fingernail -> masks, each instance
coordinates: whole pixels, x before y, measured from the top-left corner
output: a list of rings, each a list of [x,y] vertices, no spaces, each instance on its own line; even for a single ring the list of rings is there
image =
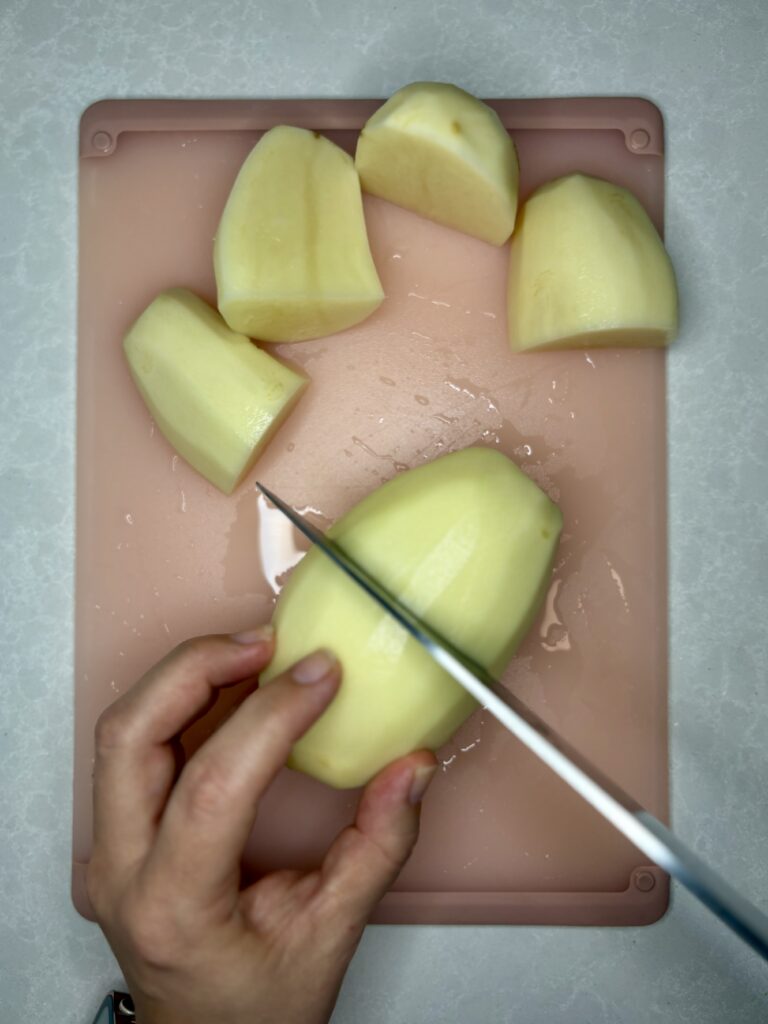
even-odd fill
[[[436,765],[424,765],[416,768],[414,772],[409,791],[409,804],[415,805],[421,802],[432,779],[438,766]]]
[[[253,645],[262,642],[268,642],[272,640],[274,636],[274,627],[270,624],[266,624],[253,629],[235,633],[231,635],[231,639],[236,642],[243,645]]]
[[[299,661],[291,670],[293,680],[301,684],[311,684],[319,682],[329,674],[338,661],[329,651],[319,650]]]

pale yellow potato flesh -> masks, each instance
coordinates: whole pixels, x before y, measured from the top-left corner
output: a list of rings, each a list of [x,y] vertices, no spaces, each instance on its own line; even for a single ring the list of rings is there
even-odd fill
[[[677,288],[671,261],[658,234],[641,204],[629,191],[606,181],[575,173],[542,186],[523,205],[511,243],[508,288],[508,328],[510,345],[514,351],[548,348],[636,347],[665,346],[676,336],[678,318]]]
[[[514,144],[495,111],[469,93],[446,83],[415,82],[397,92],[371,116],[359,135],[355,160],[364,190],[426,217],[499,246],[507,241],[514,227],[517,207],[519,168]]]
[[[413,611],[492,672],[501,673],[534,620],[546,592],[562,522],[559,508],[505,456],[492,449],[470,448],[400,474],[360,502],[329,531],[330,536]],[[293,749],[289,765],[338,788],[360,786],[391,761],[418,748],[439,748],[475,708],[475,701],[435,663],[417,643],[317,549],[312,549],[297,566],[279,598],[274,618],[277,634],[277,653],[263,679],[267,681],[316,648],[329,648],[339,657],[343,670],[342,688],[330,707]]]
[[[258,348],[250,339],[229,329],[215,310],[192,292],[179,288],[160,293],[146,309],[124,337],[124,351],[134,380],[157,426],[178,453],[214,485],[229,494],[249,470],[269,438],[288,413],[306,385],[308,380]]]
[[[369,247],[359,179],[350,155],[316,132],[288,126],[277,126],[263,135],[243,164],[225,206],[215,239],[214,261],[219,311],[232,329],[265,342],[295,342],[335,333],[366,319],[382,302],[384,295]]]

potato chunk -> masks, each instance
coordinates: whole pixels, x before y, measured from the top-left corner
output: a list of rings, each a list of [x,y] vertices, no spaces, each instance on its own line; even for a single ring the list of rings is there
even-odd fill
[[[356,163],[364,190],[438,222],[499,246],[509,238],[515,223],[519,171],[515,145],[493,109],[454,85],[425,82],[412,84],[396,92],[365,124],[357,144]]]
[[[525,202],[511,243],[508,294],[508,331],[512,350],[609,346],[665,346],[673,339],[677,329],[677,292],[673,268],[662,242],[643,207],[627,189],[581,174],[574,174],[543,185]]]
[[[469,448],[396,476],[358,504],[328,532],[341,546],[419,616],[492,672],[501,673],[532,623],[548,587],[552,563],[561,527],[561,513],[542,491],[505,456],[491,449]],[[296,660],[322,646],[335,652],[344,668],[341,688],[333,703],[294,748],[288,764],[339,788],[361,785],[392,760],[421,747],[439,748],[474,709],[475,701],[435,663],[417,642],[319,550],[313,548],[296,567],[279,599],[274,619],[278,651],[263,679],[269,680]]]
[[[265,342],[294,342],[339,332],[367,318],[383,302],[383,292],[369,248],[358,176],[350,155],[319,134],[295,127],[279,126],[268,131],[255,146],[241,168],[225,206],[215,239],[214,259],[219,311],[232,329]]]
[[[159,429],[182,457],[219,489],[229,494],[252,466],[257,456],[306,386],[306,379],[260,349],[249,339],[230,330],[208,304],[186,289],[177,288],[159,294],[125,335],[124,350],[133,378]]]

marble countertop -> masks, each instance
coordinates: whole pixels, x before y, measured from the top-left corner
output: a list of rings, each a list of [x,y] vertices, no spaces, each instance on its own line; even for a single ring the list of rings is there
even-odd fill
[[[675,828],[747,894],[768,910],[768,639],[768,415],[765,334],[768,329],[767,63],[768,7],[763,0],[594,0],[590,3],[437,0],[345,3],[320,0],[225,0],[214,6],[198,0],[7,1],[0,6],[0,307],[3,311],[0,408],[0,563],[2,567],[2,700],[0,711],[0,1019],[11,1024],[34,1020],[89,1021],[104,990],[120,981],[120,973],[99,931],[76,916],[69,899],[72,727],[77,126],[82,109],[104,96],[378,96],[414,79],[452,80],[479,95],[520,96],[615,94],[648,96],[659,104],[666,118],[668,156],[667,237],[681,285],[684,330],[669,357],[672,801]],[[643,929],[369,927],[340,997],[334,1024],[407,1022],[625,1024],[658,1021],[756,1024],[768,1017],[768,973],[762,963],[677,888],[671,910],[659,924]]]

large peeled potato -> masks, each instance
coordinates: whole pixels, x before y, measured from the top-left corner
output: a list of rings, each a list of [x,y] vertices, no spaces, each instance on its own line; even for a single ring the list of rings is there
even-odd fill
[[[509,238],[515,223],[519,171],[515,146],[495,112],[483,102],[453,85],[424,82],[411,84],[395,93],[367,122],[360,134],[355,161],[364,190],[436,221],[500,246]]]
[[[269,130],[258,142],[242,166],[226,204],[215,239],[214,264],[220,313],[232,329],[267,342],[294,342],[338,332],[367,318],[383,300],[383,292],[369,249],[358,176],[351,157],[322,135],[295,127],[281,126]]]
[[[306,386],[306,379],[261,350],[247,338],[230,330],[209,305],[188,290],[177,288],[159,294],[137,320],[124,338],[124,349],[132,376],[159,429],[176,449],[202,475],[226,493],[230,493],[254,463],[256,457]]]
[[[664,346],[672,340],[677,330],[677,292],[673,268],[660,237],[639,201],[624,188],[581,174],[572,174],[539,187],[524,204],[511,244],[508,297],[508,327],[511,347],[515,350],[609,346]]]
[[[545,494],[506,457],[495,450],[475,448],[448,455],[395,477],[357,505],[330,530],[328,534],[415,613],[492,672],[501,673],[533,621],[548,586],[552,561],[561,528],[561,513]],[[344,668],[341,689],[331,706],[294,748],[288,764],[341,789],[362,784],[389,762],[420,747],[438,748],[474,709],[475,701],[430,658],[418,643],[319,550],[313,548],[295,569],[279,599],[275,615],[278,651],[263,679],[268,680],[301,657],[322,646],[335,652]]]

